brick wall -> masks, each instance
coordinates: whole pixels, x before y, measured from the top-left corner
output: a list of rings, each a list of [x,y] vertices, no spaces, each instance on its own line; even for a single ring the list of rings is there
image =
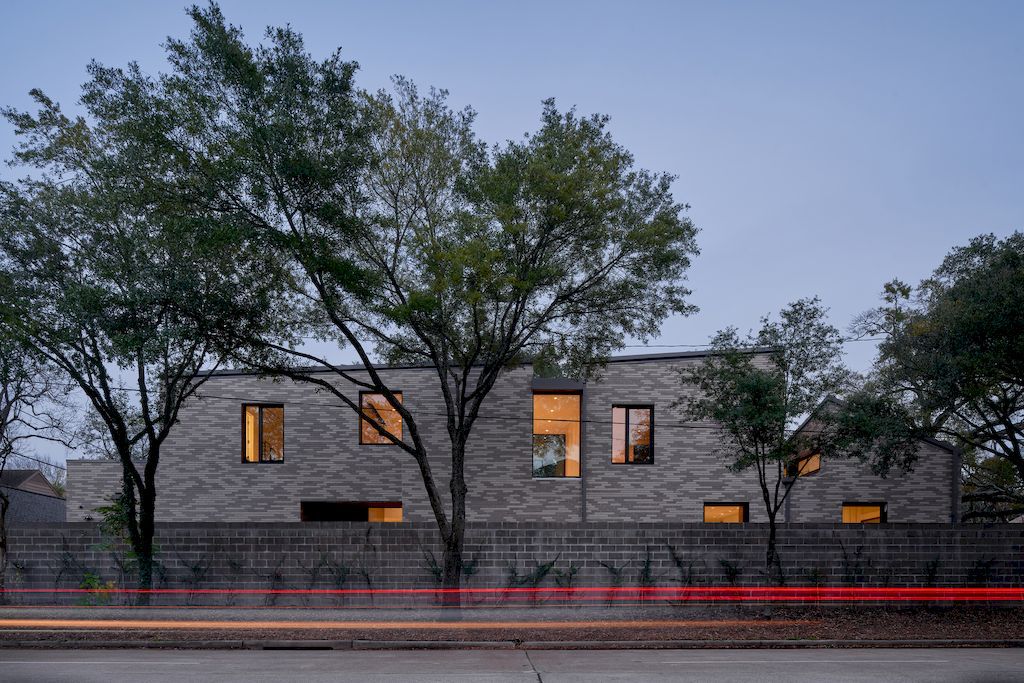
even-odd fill
[[[157,536],[161,566],[159,586],[181,588],[432,588],[434,583],[427,558],[431,552],[440,561],[436,532],[432,524],[371,525],[366,523],[216,524],[159,524]],[[765,524],[733,525],[613,523],[564,524],[508,523],[491,525],[469,524],[465,558],[476,570],[467,583],[470,587],[508,587],[512,569],[521,578],[541,564],[558,559],[541,586],[554,586],[572,566],[577,568],[573,586],[639,585],[646,572],[655,585],[763,585]],[[870,525],[792,524],[780,528],[779,547],[789,585],[950,586],[1020,586],[1024,581],[1024,525]],[[131,586],[134,580],[121,570],[122,549],[108,547],[94,523],[19,526],[11,529],[8,587],[78,587],[87,572],[119,586]],[[203,596],[210,604],[224,604],[228,597]],[[300,597],[272,598],[283,604],[299,603]],[[53,601],[53,595],[36,595],[36,600]]]
[[[582,397],[582,477],[571,479],[532,479],[532,367],[523,365],[504,374],[487,399],[467,447],[468,517],[475,522],[543,522],[561,525],[582,522],[701,522],[704,502],[750,501],[751,521],[766,521],[755,471],[729,473],[720,435],[712,423],[689,423],[673,404],[688,389],[681,384],[678,369],[703,361],[699,355],[684,355],[611,361],[598,380],[587,383]],[[201,387],[201,399],[188,403],[164,447],[157,476],[157,519],[168,522],[297,522],[301,501],[401,501],[407,522],[434,521],[418,469],[410,456],[392,446],[358,445],[357,417],[346,407],[307,384],[275,382],[248,375],[218,375]],[[926,444],[914,473],[882,480],[861,463],[826,460],[820,473],[799,482],[794,490],[791,521],[829,523],[840,520],[843,501],[883,500],[888,503],[890,522],[948,523],[955,514],[952,492],[957,479],[954,455],[940,448]],[[442,398],[433,369],[399,368],[382,371],[392,387],[403,392],[404,403],[417,418],[442,495],[446,497],[450,454]],[[284,463],[241,463],[241,406],[244,401],[283,403],[285,414]],[[616,403],[654,405],[654,464],[648,465],[611,464],[611,410]],[[117,463],[70,461],[68,477],[68,521],[96,518],[94,509],[119,488],[121,470]]]

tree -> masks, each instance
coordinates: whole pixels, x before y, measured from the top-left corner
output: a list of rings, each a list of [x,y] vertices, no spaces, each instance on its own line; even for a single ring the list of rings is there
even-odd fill
[[[703,363],[680,372],[688,395],[677,402],[691,419],[717,422],[725,438],[717,451],[728,461],[728,469],[738,473],[754,467],[769,523],[765,566],[776,581],[782,582],[781,560],[776,548],[777,517],[798,478],[792,472],[802,456],[816,454],[826,458],[855,457],[870,461],[875,472],[884,475],[894,466],[909,468],[917,451],[914,436],[896,407],[856,386],[853,375],[842,365],[842,336],[827,320],[827,311],[816,298],[798,300],[781,311],[778,320],[763,317],[759,331],[742,337],[734,327],[718,332],[711,340],[709,356]],[[842,393],[849,397],[844,402],[825,400]],[[808,426],[797,429],[808,416]]]
[[[1024,481],[1024,321],[1019,312],[1024,309],[1024,233],[1017,232],[1001,240],[992,235],[982,235],[951,251],[932,275],[914,288],[896,279],[885,286],[882,306],[862,315],[853,326],[857,333],[886,336],[880,344],[873,377],[880,391],[906,406],[924,432],[956,442],[978,466],[990,458],[1006,462],[1016,474],[1016,482],[1000,489],[1003,502],[1020,508],[1024,501],[1016,496]],[[995,462],[987,470],[994,473],[1001,469]],[[990,494],[995,480],[986,476]]]
[[[32,91],[40,110],[36,115],[4,109],[21,141],[15,160],[39,172],[18,182],[0,184],[0,330],[57,370],[80,390],[108,433],[110,444],[121,462],[128,509],[128,534],[142,589],[152,587],[157,469],[161,450],[181,408],[205,380],[196,371],[222,363],[223,357],[210,340],[225,311],[233,314],[258,297],[260,277],[248,278],[238,265],[232,226],[222,220],[209,221],[197,213],[183,214],[173,198],[186,191],[167,170],[167,153],[145,144],[174,118],[174,112],[155,110],[145,88],[123,88],[114,95],[110,80],[126,76],[93,64],[82,102],[90,118],[69,119],[44,93]],[[143,83],[136,67],[131,68],[135,86]]]
[[[682,278],[696,250],[694,227],[671,196],[669,176],[637,169],[630,154],[611,139],[604,116],[581,117],[545,102],[540,130],[519,141],[490,149],[474,137],[472,111],[452,111],[441,90],[422,96],[408,81],[396,79],[395,93],[360,94],[351,83],[356,66],[335,56],[317,63],[304,50],[301,37],[289,28],[267,30],[268,46],[250,49],[239,30],[227,25],[217,6],[190,10],[195,26],[190,40],[168,42],[173,73],[161,79],[166,107],[179,113],[178,126],[157,144],[171,147],[183,188],[203,187],[194,206],[248,230],[249,254],[266,255],[266,272],[277,279],[280,299],[261,314],[262,329],[226,330],[223,343],[251,367],[313,385],[359,414],[351,389],[379,392],[404,421],[404,439],[374,421],[380,434],[408,455],[420,472],[444,546],[443,586],[459,587],[466,513],[465,450],[481,408],[502,371],[540,355],[570,372],[589,373],[628,337],[647,339],[667,315],[692,312]],[[433,367],[443,399],[449,440],[447,496],[437,476],[417,417],[389,388],[379,364],[399,360]],[[364,372],[354,373],[301,346],[307,337],[335,342],[355,352]],[[329,373],[295,369],[298,363]],[[134,87],[111,80],[114,89]]]
[[[71,445],[67,435],[67,416],[65,412],[66,383],[62,382],[52,366],[44,362],[8,337],[0,334],[0,476],[8,469],[12,469],[21,463],[29,464],[33,462],[30,445],[33,440],[51,441]],[[10,502],[8,494],[0,487],[0,601],[4,599],[5,579],[8,560],[7,518]]]

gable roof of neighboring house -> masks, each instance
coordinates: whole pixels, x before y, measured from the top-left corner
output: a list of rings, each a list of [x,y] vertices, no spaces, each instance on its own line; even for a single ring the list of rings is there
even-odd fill
[[[839,406],[846,405],[844,401],[834,396],[830,395],[823,399],[805,419],[794,432],[794,434],[798,433],[804,430],[818,412],[830,405],[835,406]],[[962,455],[962,450],[950,443],[936,438],[925,436],[921,436],[917,438],[923,442],[936,446],[945,450],[954,455]]]
[[[64,499],[44,475],[38,470],[28,469],[15,469],[4,471],[0,476],[0,486],[56,498]]]

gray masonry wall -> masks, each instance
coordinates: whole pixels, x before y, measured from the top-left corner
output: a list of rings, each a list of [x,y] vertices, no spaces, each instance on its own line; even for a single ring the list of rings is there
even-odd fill
[[[599,381],[588,382],[583,394],[582,477],[573,479],[532,479],[532,367],[524,366],[504,374],[485,403],[467,448],[468,518],[475,522],[543,522],[561,526],[583,522],[700,522],[704,503],[750,501],[751,522],[766,520],[754,470],[736,474],[727,471],[719,433],[712,423],[689,423],[672,404],[684,391],[678,375],[680,368],[703,361],[699,355],[678,354],[667,357],[611,361]],[[300,501],[401,501],[406,522],[433,522],[420,474],[412,458],[393,446],[358,445],[358,419],[352,411],[306,384],[266,381],[250,375],[217,375],[202,387],[199,398],[185,407],[164,448],[157,476],[157,519],[163,522],[288,522],[300,519]],[[947,523],[955,517],[954,486],[959,477],[953,454],[926,443],[914,472],[882,481],[860,463],[825,460],[821,473],[800,479],[793,493],[791,521],[829,523],[840,520],[843,501],[886,501],[891,522]],[[440,391],[433,369],[408,368],[383,371],[393,389],[402,391],[405,404],[417,418],[442,495],[447,497],[449,446]],[[278,463],[241,462],[241,404],[261,401],[285,404],[285,461]],[[611,464],[611,420],[613,403],[654,405],[654,463],[649,465]],[[120,488],[120,465],[108,462],[70,460],[68,476],[68,521],[96,519],[95,509]]]
[[[158,557],[157,588],[200,589],[299,589],[434,588],[430,556],[440,561],[440,548],[433,524],[338,523],[160,524],[157,530]],[[532,585],[512,578],[527,576],[543,563],[554,563],[539,587],[565,585],[573,568],[572,586],[657,586],[763,585],[765,525],[601,523],[551,525],[544,523],[469,524],[465,560],[474,568],[465,585],[478,588]],[[875,586],[1021,586],[1024,582],[1024,525],[891,525],[792,524],[780,527],[779,548],[788,585]],[[15,526],[10,532],[9,588],[79,587],[88,575],[118,587],[132,587],[135,579],[120,547],[102,536],[94,523]],[[298,604],[309,596],[209,596],[186,596],[200,603],[221,604],[249,600]],[[14,600],[52,602],[62,596],[14,593]],[[155,598],[166,603],[186,599],[180,595]]]

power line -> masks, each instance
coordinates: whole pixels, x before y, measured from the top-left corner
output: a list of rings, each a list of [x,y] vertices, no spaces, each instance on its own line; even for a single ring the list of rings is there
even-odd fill
[[[13,454],[8,458],[18,458],[25,459],[33,461],[66,471],[67,468],[58,464],[45,460],[22,454]]]

